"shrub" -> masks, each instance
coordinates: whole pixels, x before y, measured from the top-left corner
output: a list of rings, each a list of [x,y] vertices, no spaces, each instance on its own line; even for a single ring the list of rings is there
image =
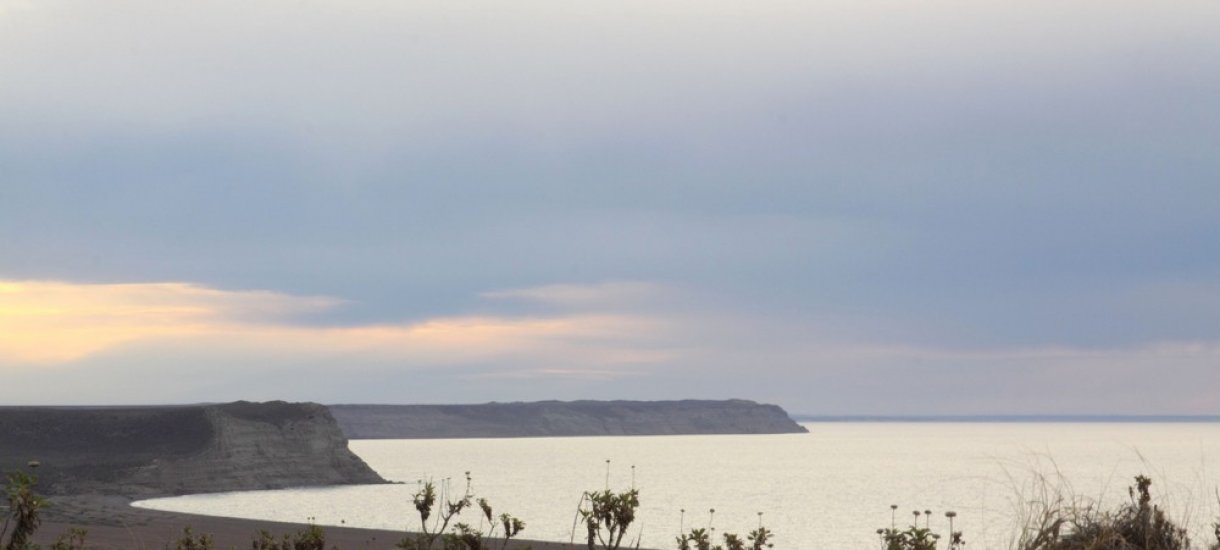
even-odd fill
[[[912,526],[906,530],[890,529],[884,529],[877,531],[881,536],[882,544],[885,550],[935,550],[941,535],[933,533],[930,529]]]
[[[618,493],[607,489],[603,491],[584,492],[578,512],[586,527],[588,549],[593,550],[599,546],[607,550],[618,550],[626,533],[635,519],[635,513],[639,506],[639,491],[634,489]]]
[[[87,530],[80,528],[70,528],[69,530],[61,534],[51,548],[51,550],[84,550],[87,533]]]
[[[269,532],[264,530],[259,532],[252,545],[253,550],[325,550],[325,533],[323,529],[315,525],[310,525],[292,534],[284,534],[279,540]]]
[[[7,476],[6,487],[9,515],[5,518],[4,529],[0,531],[0,543],[11,524],[12,528],[8,543],[3,547],[7,550],[25,550],[32,547],[30,539],[41,523],[41,510],[47,506],[46,500],[36,494],[33,489],[37,483],[37,478],[31,474],[19,471],[11,473]]]
[[[499,548],[506,549],[511,539],[525,528],[525,522],[506,513],[500,515],[497,523],[490,504],[483,497],[477,500],[478,507],[489,525],[486,533],[465,523],[454,523],[452,531],[447,533],[450,523],[475,502],[470,473],[466,471],[466,484],[461,498],[450,499],[448,483],[443,483],[439,496],[434,483],[429,479],[413,497],[413,503],[420,519],[420,533],[410,534],[398,543],[397,547],[406,550],[431,550],[438,539],[445,550],[490,550],[489,540],[494,540],[497,526],[503,526],[503,537]],[[433,518],[433,510],[437,507],[438,498],[443,502],[437,516]]]
[[[214,550],[213,538],[208,534],[201,534],[196,537],[189,526],[183,528],[183,535],[175,542],[174,550]]]
[[[887,528],[882,528],[875,530],[881,541],[881,547],[885,550],[936,550],[942,535],[935,532],[931,529],[932,510],[927,510],[921,512],[917,510],[913,512],[914,520],[911,526],[904,530],[898,529],[895,515],[898,505],[891,505],[891,526]],[[949,520],[949,533],[948,550],[959,550],[965,543],[961,531],[955,531],[953,526],[957,513],[949,510],[944,516]],[[920,516],[924,517],[924,525],[920,528],[919,521]]]
[[[1192,547],[1185,529],[1177,525],[1158,507],[1152,504],[1151,478],[1141,475],[1135,478],[1135,485],[1128,488],[1129,502],[1113,512],[1099,511],[1092,507],[1072,505],[1052,508],[1040,517],[1035,528],[1020,543],[1019,550],[1186,550]],[[1216,535],[1220,542],[1220,531]]]
[[[680,535],[676,539],[678,550],[761,550],[765,548],[770,548],[774,545],[769,541],[773,535],[771,531],[761,526],[759,528],[749,533],[744,541],[737,535],[732,533],[723,533],[724,545],[712,546],[710,533],[707,529],[697,528],[692,529],[689,533]]]

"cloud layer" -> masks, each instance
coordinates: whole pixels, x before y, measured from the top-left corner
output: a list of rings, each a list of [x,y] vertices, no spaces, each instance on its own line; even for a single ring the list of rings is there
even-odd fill
[[[990,4],[951,0],[906,4],[880,0],[756,3],[725,0],[599,4],[536,0],[501,5],[480,0],[437,3],[290,1],[180,3],[155,0],[0,2],[0,280],[5,280],[0,357],[29,402],[215,400],[253,392],[242,377],[269,385],[260,395],[336,401],[742,396],[777,401],[808,412],[951,412],[1204,411],[1201,395],[1219,388],[1208,372],[1220,324],[1220,137],[1219,6],[1207,0],[1173,3],[1077,0]],[[406,384],[434,389],[404,396],[388,389]],[[952,400],[928,399],[954,387]]]
[[[820,320],[752,316],[712,306],[690,292],[639,282],[552,286],[486,292],[483,314],[435,318],[406,324],[329,325],[306,321],[319,311],[344,307],[342,300],[247,291],[225,291],[178,283],[112,285],[51,282],[4,282],[0,287],[0,366],[17,391],[8,397],[16,403],[109,403],[119,394],[127,401],[168,402],[183,399],[291,398],[330,401],[459,401],[504,399],[505,391],[535,398],[556,395],[581,398],[751,395],[829,413],[963,413],[1044,412],[1207,413],[1215,410],[1211,391],[1220,381],[1218,343],[1168,343],[1124,349],[1020,348],[963,350],[897,345]]]

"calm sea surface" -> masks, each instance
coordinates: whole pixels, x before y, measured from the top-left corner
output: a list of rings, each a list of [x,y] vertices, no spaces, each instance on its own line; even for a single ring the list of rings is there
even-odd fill
[[[383,476],[406,484],[211,494],[141,501],[138,506],[191,513],[300,522],[313,518],[318,524],[400,529],[417,526],[410,498],[422,478],[462,484],[466,470],[472,473],[476,493],[489,499],[496,513],[509,512],[527,522],[524,537],[557,541],[570,540],[575,509],[583,491],[606,488],[606,459],[610,460],[609,486],[617,490],[635,485],[640,491],[641,507],[631,539],[642,529],[642,548],[671,548],[681,525],[744,533],[762,522],[777,533],[776,548],[801,549],[877,548],[875,529],[891,525],[891,504],[898,504],[898,524],[910,524],[913,510],[933,510],[932,528],[946,528],[945,510],[957,511],[956,526],[974,549],[1006,548],[1019,528],[1013,519],[1026,501],[1040,497],[1039,475],[1050,479],[1053,486],[1112,506],[1126,501],[1131,477],[1141,473],[1152,476],[1154,495],[1164,508],[1188,520],[1197,540],[1206,541],[1218,512],[1216,488],[1220,477],[1220,423],[1160,423],[1063,424],[1053,423],[807,423],[810,434],[735,436],[677,436],[439,440],[356,440],[350,447]],[[475,513],[463,520],[478,525]]]

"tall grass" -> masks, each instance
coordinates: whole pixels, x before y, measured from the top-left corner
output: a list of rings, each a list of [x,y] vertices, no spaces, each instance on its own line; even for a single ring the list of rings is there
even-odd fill
[[[1189,514],[1176,518],[1154,502],[1153,479],[1144,475],[1137,475],[1128,490],[1128,501],[1113,508],[1102,506],[1097,499],[1082,496],[1074,492],[1066,479],[1057,474],[1053,477],[1038,477],[1028,485],[1018,508],[1022,525],[1009,547],[1019,550],[1189,550],[1199,548],[1220,549],[1220,525],[1214,525],[1215,540],[1198,544],[1191,541],[1188,530]]]

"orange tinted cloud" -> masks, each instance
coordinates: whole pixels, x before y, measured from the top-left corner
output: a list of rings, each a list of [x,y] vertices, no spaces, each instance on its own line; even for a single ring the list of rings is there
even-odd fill
[[[40,281],[0,282],[0,356],[24,363],[56,363],[70,361],[133,341],[160,338],[207,334],[244,317],[271,316],[293,314],[332,307],[338,302],[329,298],[293,297],[267,292],[223,291],[180,283],[102,284],[81,284]]]
[[[633,351],[636,345],[649,339],[659,327],[657,322],[635,317],[591,314],[554,317],[506,317],[482,316],[437,318],[414,324],[343,327],[249,326],[216,328],[220,343],[247,348],[277,348],[314,356],[358,354],[402,361],[404,366],[421,365],[430,366],[527,358],[540,363],[561,362],[576,365],[634,364],[658,360],[661,354]]]
[[[370,354],[419,364],[438,365],[512,357],[534,357],[541,361],[602,365],[639,363],[660,360],[662,352],[633,349],[636,343],[647,341],[664,329],[659,322],[639,317],[593,313],[543,317],[468,316],[436,318],[417,323],[332,327],[300,326],[285,321],[293,316],[338,307],[342,301],[325,297],[305,297],[258,291],[227,291],[180,283],[124,284],[83,284],[37,281],[0,281],[0,361],[21,364],[62,364],[139,343],[171,342],[186,347],[200,344],[283,354]]]

